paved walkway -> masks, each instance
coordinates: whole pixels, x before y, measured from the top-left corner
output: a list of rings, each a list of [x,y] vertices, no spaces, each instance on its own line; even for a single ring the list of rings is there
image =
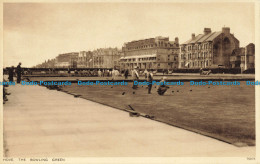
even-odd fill
[[[44,87],[38,86],[25,86],[17,85],[8,87],[8,91],[12,93],[8,98],[9,100],[4,106],[4,138],[5,142],[6,156],[11,157],[76,157],[99,156],[112,156],[116,157],[125,156],[171,156],[175,157],[192,156],[219,156],[228,157],[233,156],[250,157],[255,156],[255,147],[245,147],[239,148],[229,144],[188,131],[177,128],[141,117],[129,117],[129,113],[109,107],[79,98],[75,98],[71,95],[54,90],[49,90]]]

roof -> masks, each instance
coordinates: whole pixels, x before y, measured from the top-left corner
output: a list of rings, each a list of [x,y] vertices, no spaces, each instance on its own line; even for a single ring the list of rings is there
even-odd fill
[[[245,47],[254,46],[252,47],[256,46],[252,43],[249,44]]]
[[[210,37],[205,40],[207,41],[212,41],[222,33],[222,31],[218,31],[220,32],[214,32]]]
[[[188,44],[192,43],[195,43],[203,37],[205,36],[202,34],[200,34],[196,36],[195,39],[191,40],[192,41]]]
[[[198,43],[210,41],[212,41],[222,33],[220,30],[219,32],[215,32],[207,34],[200,34],[195,37],[195,39],[191,39],[183,43],[184,44],[190,44],[194,43],[192,44]]]
[[[188,40],[182,44],[189,44],[189,42],[193,39],[189,39],[191,40]]]

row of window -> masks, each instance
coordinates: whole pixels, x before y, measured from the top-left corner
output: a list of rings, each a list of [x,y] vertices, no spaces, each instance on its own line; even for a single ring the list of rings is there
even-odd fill
[[[138,58],[138,62],[139,61],[147,61],[156,60],[156,57],[150,57],[148,58]],[[121,59],[121,62],[133,62],[137,61],[137,59],[135,58],[131,58],[133,59]]]
[[[93,58],[90,57],[86,58],[87,57],[80,57],[79,56],[78,61],[88,61]]]
[[[156,54],[157,52],[157,50],[149,49],[150,50],[136,51],[131,51],[126,53],[125,55],[128,56],[132,56],[145,55]]]
[[[212,48],[212,44],[210,43],[206,43],[204,44],[200,44],[192,45],[182,46],[181,49],[182,51],[189,50],[187,51],[196,50],[211,49]]]
[[[196,67],[204,67],[211,66],[212,65],[212,61],[211,60],[207,60],[205,61],[197,61],[191,62],[187,64],[188,63],[181,62],[181,67],[189,67],[187,68]]]
[[[206,58],[211,58],[212,57],[212,53],[204,52],[200,53],[190,53],[186,55],[185,54],[181,54],[181,59],[189,59],[187,60],[191,59],[195,59]]]
[[[127,50],[136,50],[146,48],[161,47],[174,47],[174,44],[160,42],[159,41],[158,46],[156,43],[154,44],[140,46],[134,47],[128,47]]]

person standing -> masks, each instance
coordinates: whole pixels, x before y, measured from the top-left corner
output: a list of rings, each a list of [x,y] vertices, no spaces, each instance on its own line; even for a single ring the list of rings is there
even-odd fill
[[[112,80],[115,80],[116,76],[116,70],[114,68],[112,71]]]
[[[138,88],[136,84],[135,86],[134,83],[136,81],[138,81],[139,77],[139,75],[137,71],[137,70],[136,66],[133,71],[133,89],[137,89]]]
[[[21,81],[21,77],[22,71],[21,64],[22,64],[20,61],[17,67],[16,74],[17,72],[17,83],[20,83]]]
[[[127,68],[124,73],[125,79],[129,78],[128,77],[128,75],[129,73]]]
[[[109,77],[110,76],[110,72],[108,68],[106,71],[106,76]]]
[[[68,70],[68,76],[70,76],[71,71],[69,67]]]
[[[145,69],[144,74],[146,79],[148,77],[148,73],[150,73],[146,70],[148,69]]]
[[[100,69],[98,71],[98,77],[101,77],[102,75],[102,73]]]
[[[11,66],[13,67],[9,68],[8,72],[9,74],[9,78],[8,76],[9,82],[13,82],[14,80],[13,81],[14,70],[14,66]]]
[[[153,74],[151,69],[147,74],[148,90],[148,94],[151,94],[152,85],[153,81]]]
[[[200,75],[202,75],[203,69],[201,67],[199,71]]]
[[[103,68],[102,73],[102,77],[105,77],[105,72]]]

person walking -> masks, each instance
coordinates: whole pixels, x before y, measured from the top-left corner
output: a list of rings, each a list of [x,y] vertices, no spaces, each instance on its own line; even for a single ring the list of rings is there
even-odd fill
[[[19,63],[16,70],[17,76],[17,83],[20,83],[21,81],[21,77],[22,71],[21,64],[22,64],[20,61]]]

